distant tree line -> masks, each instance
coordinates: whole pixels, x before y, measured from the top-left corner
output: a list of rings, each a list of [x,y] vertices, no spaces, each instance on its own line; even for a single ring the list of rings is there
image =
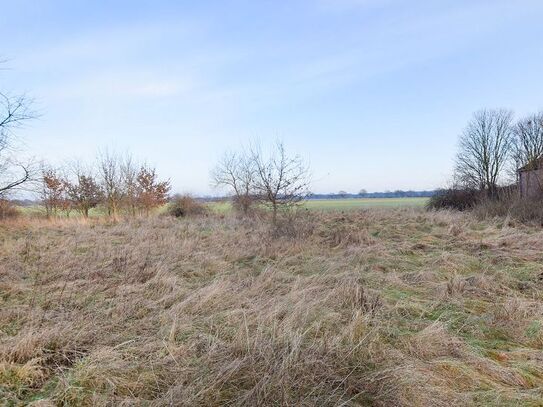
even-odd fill
[[[316,194],[312,193],[307,196],[307,199],[343,199],[366,198],[397,198],[420,197],[429,197],[433,196],[436,192],[436,190],[424,190],[420,191],[408,190],[407,191],[401,190],[397,190],[393,191],[375,192],[367,193],[369,192],[349,193],[344,191],[340,191],[337,193],[320,194]]]
[[[93,167],[87,167],[80,164],[72,164],[60,169],[47,166],[43,166],[40,179],[40,196],[48,217],[61,215],[70,216],[71,211],[76,211],[85,217],[89,216],[90,210],[98,206],[103,206],[108,215],[115,218],[121,215],[135,216],[139,214],[148,215],[151,210],[166,203],[171,186],[169,181],[159,179],[155,168],[145,164],[137,164],[131,155],[122,156],[109,152],[99,154],[97,164]]]

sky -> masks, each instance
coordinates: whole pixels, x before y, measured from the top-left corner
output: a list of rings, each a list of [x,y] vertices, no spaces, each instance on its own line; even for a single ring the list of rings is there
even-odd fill
[[[543,108],[543,0],[362,0],[96,1],[0,0],[0,56],[7,61],[0,72],[0,91],[14,94],[27,93],[41,116],[18,132],[25,141],[26,153],[57,165],[69,160],[92,161],[99,150],[127,152],[155,166],[162,177],[171,179],[173,191],[199,195],[219,193],[210,186],[210,171],[222,154],[257,140],[264,146],[281,139],[291,154],[299,154],[311,164],[313,193],[437,188],[449,182],[459,135],[474,111],[484,108],[510,108],[519,117]]]

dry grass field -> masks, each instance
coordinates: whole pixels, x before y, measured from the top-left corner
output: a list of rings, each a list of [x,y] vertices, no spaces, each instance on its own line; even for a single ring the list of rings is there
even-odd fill
[[[0,225],[0,405],[172,405],[195,406],[236,405],[348,406],[353,405],[400,406],[447,406],[458,405],[543,406],[543,230],[506,221],[478,221],[466,214],[443,212],[430,213],[414,208],[356,210],[348,212],[308,212],[286,235],[272,235],[263,221],[238,219],[232,214],[176,219],[164,216],[110,223],[105,219],[81,220],[17,220]]]

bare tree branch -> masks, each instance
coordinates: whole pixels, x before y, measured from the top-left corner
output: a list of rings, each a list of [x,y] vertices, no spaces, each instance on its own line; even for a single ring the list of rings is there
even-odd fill
[[[465,187],[487,191],[488,195],[495,195],[500,178],[508,160],[512,141],[512,112],[505,110],[481,110],[475,114],[460,137],[459,150],[456,160],[455,175],[458,182]]]
[[[514,125],[513,130],[512,155],[515,168],[515,172],[520,166],[533,166],[535,168],[538,159],[543,156],[543,111],[521,119]]]
[[[123,179],[121,167],[122,159],[118,154],[106,150],[99,153],[98,162],[98,170],[99,180],[101,184],[104,195],[105,202],[109,216],[116,218],[123,200]]]
[[[0,194],[4,195],[21,188],[25,184],[32,180],[36,173],[34,162],[24,163],[15,156],[16,151],[15,147],[17,139],[15,131],[28,121],[36,117],[36,113],[31,110],[32,101],[24,95],[20,96],[11,96],[0,92]]]
[[[299,155],[291,156],[287,155],[283,142],[277,142],[268,157],[265,157],[259,145],[253,145],[251,148],[251,159],[255,166],[257,175],[255,179],[255,190],[265,203],[271,207],[273,215],[273,222],[276,223],[278,210],[282,209],[288,209],[305,199],[309,193],[310,177],[309,167]]]
[[[219,161],[211,173],[212,181],[212,185],[216,187],[227,187],[234,197],[234,204],[238,207],[246,214],[254,201],[254,186],[256,175],[256,169],[251,157],[244,151],[240,153],[226,153]]]

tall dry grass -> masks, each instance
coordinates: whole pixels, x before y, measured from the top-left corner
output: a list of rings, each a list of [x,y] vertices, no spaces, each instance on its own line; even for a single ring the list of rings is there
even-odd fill
[[[542,293],[543,230],[532,227],[477,220],[465,214],[406,209],[357,211],[346,213],[315,213],[298,219],[278,232],[256,217],[245,219],[228,215],[187,218],[160,217],[111,223],[104,220],[18,220],[0,225],[0,399],[8,404],[95,405],[375,405],[380,406],[537,405],[543,401],[543,342]]]
[[[0,198],[0,220],[14,219],[20,216],[20,212],[16,206],[15,206],[9,201],[5,199]]]

